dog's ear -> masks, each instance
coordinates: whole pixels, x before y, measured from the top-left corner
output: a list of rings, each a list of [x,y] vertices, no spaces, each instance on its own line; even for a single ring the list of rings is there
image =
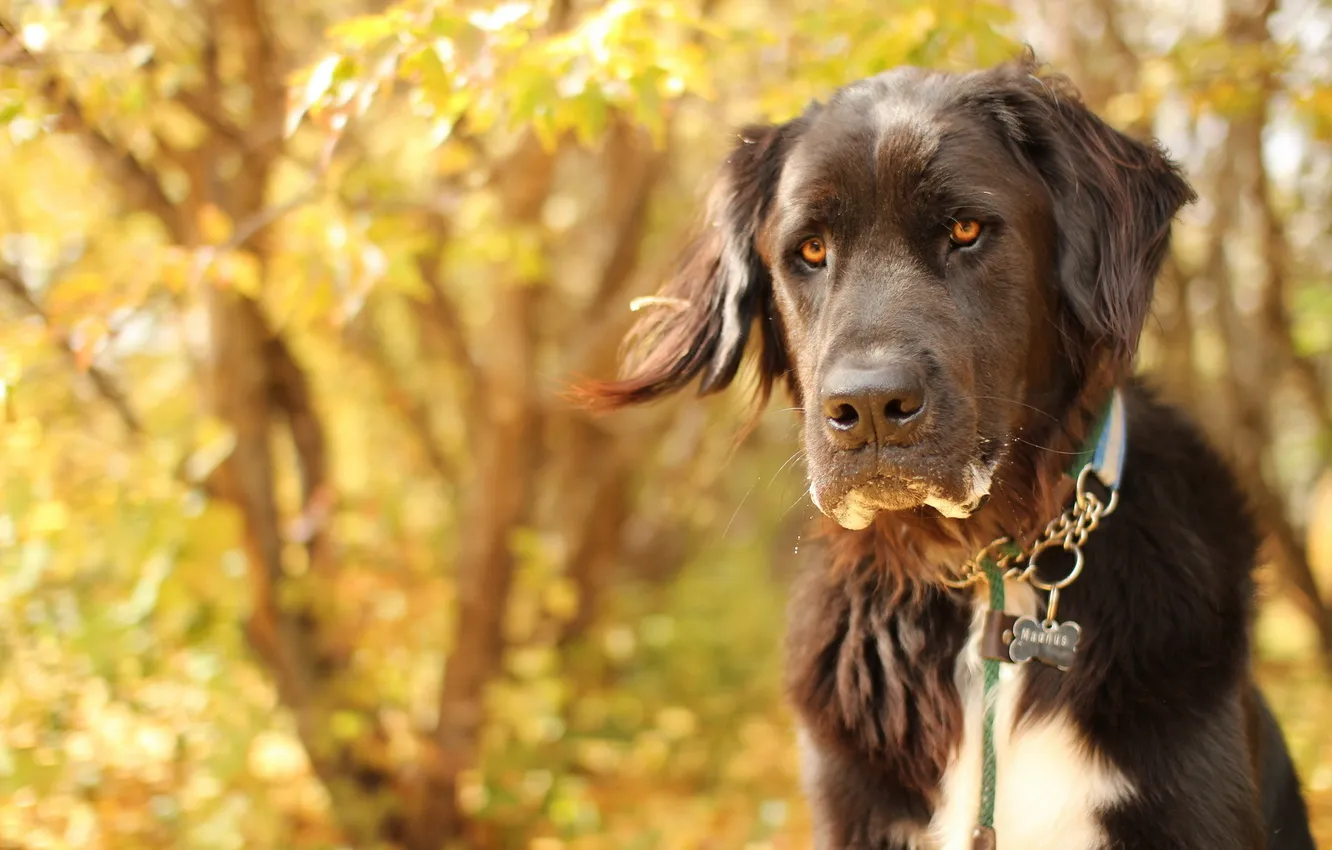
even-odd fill
[[[657,297],[642,300],[645,313],[626,338],[626,363],[620,381],[585,383],[579,390],[584,401],[594,407],[611,408],[649,401],[676,391],[698,378],[700,396],[722,390],[732,382],[741,364],[754,323],[760,324],[759,359],[760,399],[766,399],[774,380],[788,371],[788,360],[772,295],[772,279],[756,245],[759,230],[770,209],[785,160],[808,119],[803,116],[785,124],[747,127],[724,163],[708,198],[704,226],[687,250],[676,273]]]
[[[1085,107],[1075,89],[1063,78],[1041,75],[1031,54],[1000,71],[999,95],[994,101],[1000,121],[1021,152],[1039,171],[1052,197],[1057,234],[1059,283],[1073,318],[1087,335],[1094,355],[1108,354],[1124,366],[1131,361],[1152,302],[1156,278],[1169,247],[1172,221],[1180,208],[1197,197],[1178,169],[1155,142],[1137,141],[1109,125]]]

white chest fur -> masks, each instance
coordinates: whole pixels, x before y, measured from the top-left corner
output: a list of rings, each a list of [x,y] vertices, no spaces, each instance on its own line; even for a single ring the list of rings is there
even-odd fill
[[[1024,684],[1025,666],[1003,664],[1000,668],[994,732],[997,772],[995,808],[995,829],[999,847],[1026,850],[1099,850],[1106,844],[1097,813],[1132,795],[1134,790],[1124,775],[1089,749],[1069,717],[1061,714],[1013,728],[1013,716]],[[981,755],[983,679],[979,645],[985,606],[980,604],[973,624],[972,635],[958,662],[957,680],[964,707],[964,732],[961,744],[944,776],[939,804],[928,828],[917,846],[922,850],[969,850],[978,815],[981,786]],[[1035,615],[1036,597],[1029,585],[1007,582],[1008,613]]]

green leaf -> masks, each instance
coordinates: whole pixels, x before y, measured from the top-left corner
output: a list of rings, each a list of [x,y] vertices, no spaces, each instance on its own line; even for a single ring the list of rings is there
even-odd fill
[[[576,97],[568,108],[572,125],[579,143],[586,147],[595,147],[606,130],[609,120],[609,111],[607,101],[600,90],[587,89]]]

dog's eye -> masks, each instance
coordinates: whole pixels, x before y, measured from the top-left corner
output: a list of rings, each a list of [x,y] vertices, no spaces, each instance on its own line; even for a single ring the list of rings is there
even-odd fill
[[[805,262],[812,266],[819,266],[823,265],[826,259],[827,251],[826,245],[823,240],[816,238],[811,238],[802,243],[800,247],[800,255]]]
[[[978,220],[955,220],[951,225],[950,237],[953,243],[958,246],[965,247],[974,244],[979,238],[983,228]]]

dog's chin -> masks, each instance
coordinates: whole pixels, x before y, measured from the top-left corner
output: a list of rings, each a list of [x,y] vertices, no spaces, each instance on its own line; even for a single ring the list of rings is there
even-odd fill
[[[932,508],[945,518],[967,519],[984,504],[990,493],[997,461],[973,460],[965,465],[952,480],[942,481],[901,474],[877,475],[866,480],[850,483],[829,481],[811,486],[810,491],[813,501],[820,511],[848,530],[861,530],[869,527],[878,513],[918,509],[922,507]]]

